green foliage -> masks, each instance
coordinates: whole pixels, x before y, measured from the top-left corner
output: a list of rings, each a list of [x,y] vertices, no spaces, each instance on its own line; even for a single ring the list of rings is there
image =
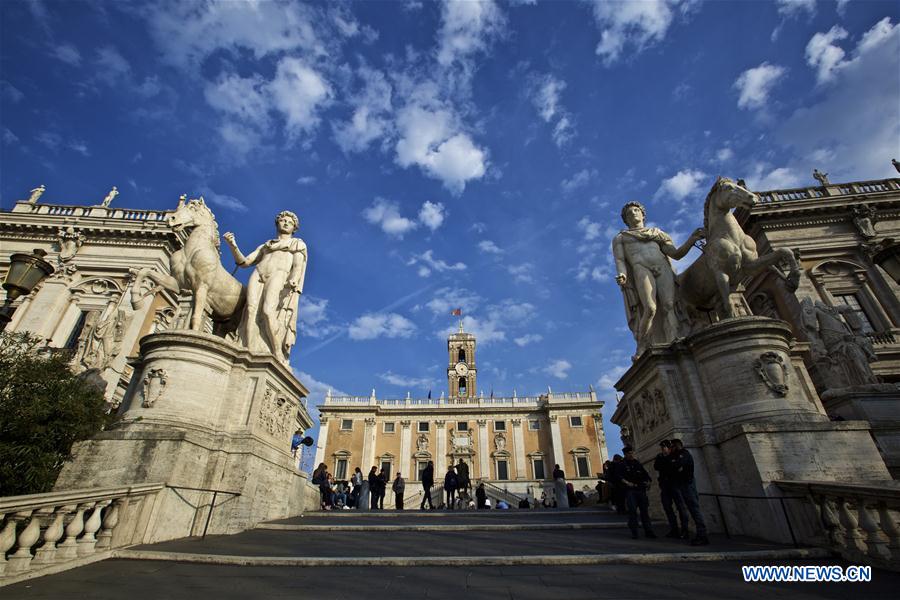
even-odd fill
[[[40,340],[28,334],[0,332],[0,496],[50,492],[64,462],[69,456],[74,442],[86,439],[102,430],[110,421],[102,391],[70,371],[69,354],[63,351],[43,352]]]

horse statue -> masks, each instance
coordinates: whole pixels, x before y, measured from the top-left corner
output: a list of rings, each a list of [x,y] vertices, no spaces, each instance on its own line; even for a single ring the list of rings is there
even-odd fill
[[[168,217],[167,222],[176,232],[185,229],[191,230],[182,248],[170,255],[170,274],[164,274],[149,268],[140,269],[137,273],[133,288],[139,290],[145,278],[150,279],[155,284],[176,294],[183,289],[190,289],[193,294],[193,302],[190,329],[199,332],[203,326],[203,316],[207,306],[211,310],[214,322],[227,325],[227,330],[234,330],[240,318],[245,298],[244,286],[221,265],[219,249],[220,245],[218,229],[213,213],[206,205],[203,198],[186,201],[182,195],[176,210]]]
[[[755,241],[743,231],[732,212],[732,208],[750,209],[758,200],[758,196],[730,179],[719,177],[707,196],[704,208],[704,227],[706,234],[706,243],[701,256],[676,278],[681,300],[689,306],[706,311],[713,310],[717,297],[724,308],[725,318],[733,317],[733,308],[729,299],[731,291],[744,279],[770,267],[784,278],[777,265],[785,261],[789,266],[789,273],[785,280],[791,291],[796,290],[799,283],[800,267],[792,251],[786,248],[780,248],[759,256]]]

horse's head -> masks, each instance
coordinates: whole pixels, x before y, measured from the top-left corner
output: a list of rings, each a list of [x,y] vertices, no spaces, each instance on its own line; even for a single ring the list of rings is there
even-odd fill
[[[758,200],[758,196],[745,187],[730,179],[719,176],[709,195],[717,196],[716,201],[720,204],[721,208],[731,209],[732,208],[740,208],[749,209],[753,207]]]
[[[212,213],[206,205],[202,197],[199,199],[192,199],[188,202],[180,201],[178,207],[167,219],[168,223],[174,230],[178,231],[185,228],[208,224],[209,222],[214,220]]]

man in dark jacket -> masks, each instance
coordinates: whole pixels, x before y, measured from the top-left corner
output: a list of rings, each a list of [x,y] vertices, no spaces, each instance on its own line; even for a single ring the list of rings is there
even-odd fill
[[[430,509],[434,509],[434,507],[431,496],[431,489],[434,484],[434,468],[433,461],[428,461],[428,464],[422,472],[422,484],[424,492],[422,501],[419,509],[425,509],[426,501]]]
[[[684,504],[676,493],[674,477],[674,462],[672,458],[672,443],[668,440],[661,440],[660,445],[660,451],[654,462],[654,468],[658,474],[658,481],[660,488],[660,500],[668,521],[670,529],[665,537],[676,538],[687,537],[688,525],[688,514]],[[680,530],[673,507],[673,503],[677,509],[681,524]]]
[[[405,488],[405,482],[401,476],[401,473],[398,472],[392,486],[392,490],[395,495],[395,506],[397,510],[403,510],[403,500]]]
[[[377,467],[373,466],[368,475],[368,480],[371,497],[370,500],[370,509],[374,510],[378,508],[378,499],[380,480],[377,471]]]
[[[640,518],[647,538],[657,538],[653,531],[649,515],[649,504],[646,492],[648,485],[652,480],[643,466],[634,456],[633,448],[627,446],[622,449],[625,456],[623,461],[614,466],[613,477],[624,487],[626,494],[626,504],[629,516],[628,525],[634,539],[638,539],[638,511],[640,511]]]
[[[699,504],[699,498],[696,488],[694,477],[694,464],[692,456],[684,447],[680,439],[671,440],[673,447],[673,466],[676,495],[686,507],[694,521],[696,528],[696,537],[691,541],[691,545],[697,546],[709,544],[705,522]]]
[[[463,490],[469,491],[470,487],[469,466],[460,458],[456,467],[456,471],[459,483],[460,495]]]
[[[487,496],[485,488],[483,483],[480,483],[476,489],[476,503],[477,509],[486,509],[486,500]]]
[[[458,486],[458,478],[453,465],[450,465],[444,479],[444,489],[446,493],[446,503],[447,509],[452,510],[454,509],[455,497],[455,493]]]

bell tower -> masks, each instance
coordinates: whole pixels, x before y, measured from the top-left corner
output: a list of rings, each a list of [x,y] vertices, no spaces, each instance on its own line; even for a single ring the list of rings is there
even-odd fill
[[[447,372],[449,397],[451,402],[455,399],[472,399],[476,397],[477,370],[475,360],[476,339],[474,335],[464,332],[460,322],[459,332],[449,335],[448,342],[449,361]]]

